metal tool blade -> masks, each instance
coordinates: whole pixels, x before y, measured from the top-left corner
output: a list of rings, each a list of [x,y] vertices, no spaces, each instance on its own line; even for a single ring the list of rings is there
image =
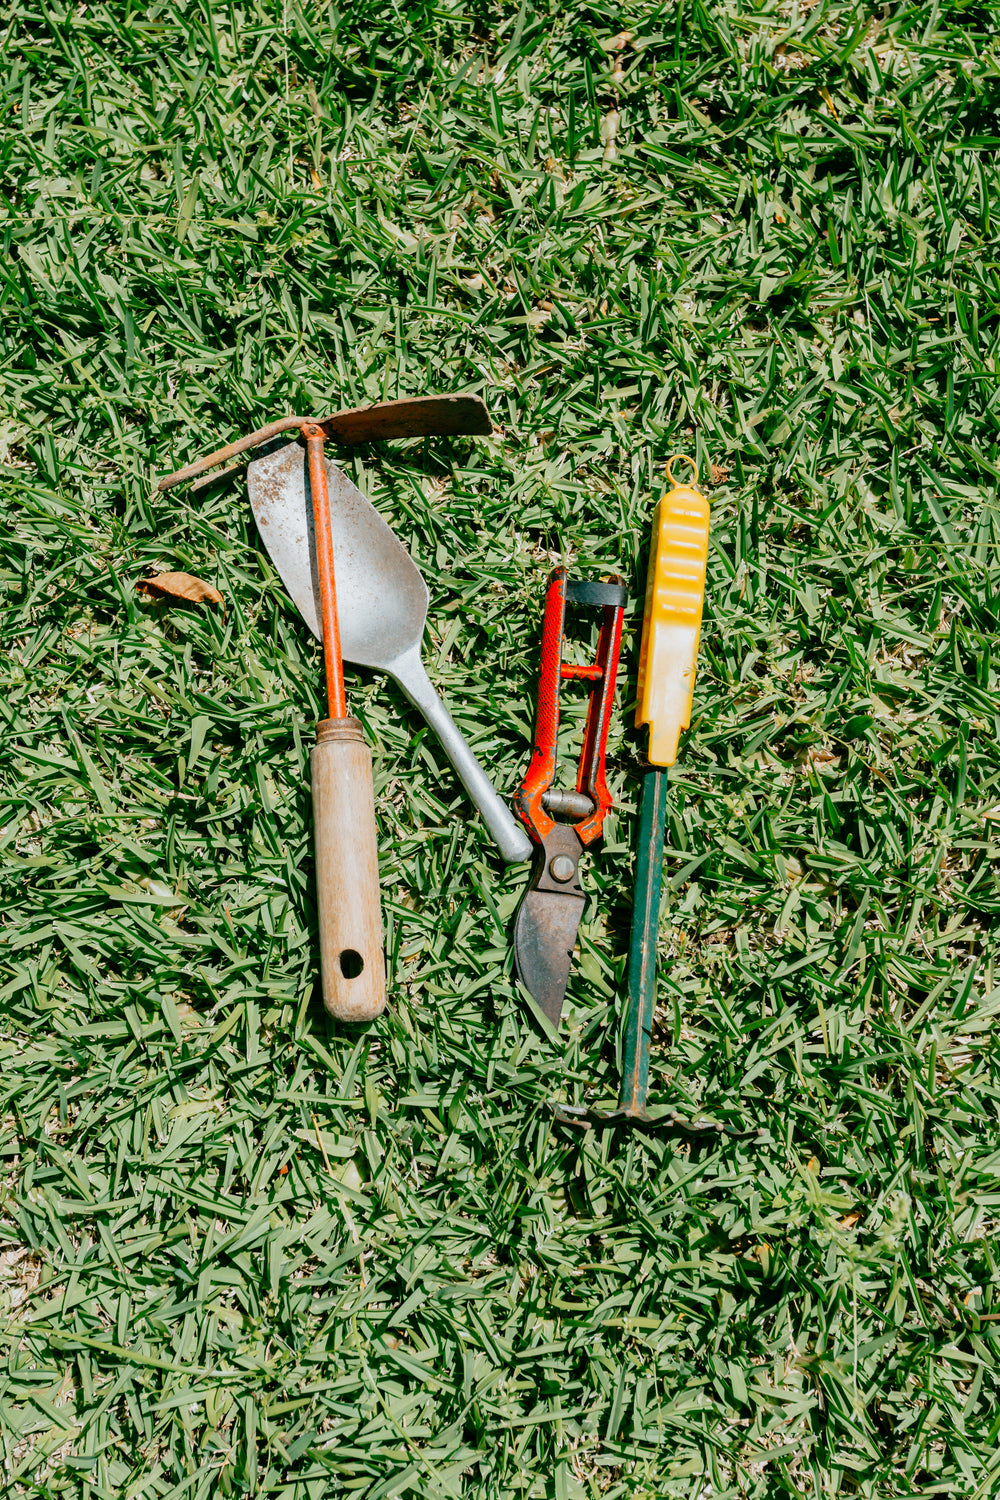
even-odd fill
[[[340,468],[326,461],[342,654],[346,661],[385,670],[422,639],[429,598],[427,587],[411,557],[373,506]],[[295,442],[250,463],[247,473],[250,502],[265,546],[290,595],[314,635],[321,637],[319,589],[311,503],[303,451]]]
[[[514,932],[514,949],[518,976],[545,1015],[557,1027],[559,1023],[585,897],[574,899],[532,889],[525,895],[518,912]]]
[[[518,976],[545,1015],[556,1027],[559,1023],[580,921],[585,902],[585,895],[579,882],[578,865],[583,847],[574,828],[557,823],[538,847],[532,879],[519,908],[514,929],[515,962]]]
[[[366,407],[344,410],[315,421],[332,441],[348,444],[415,436],[472,434],[486,435],[493,431],[487,410],[481,399],[474,396],[436,395],[377,403]],[[313,419],[292,415],[276,420],[198,459],[160,480],[157,487],[163,492],[187,480],[194,480],[193,490],[222,477],[221,472],[209,476],[208,471],[276,438],[309,425]],[[243,465],[239,463],[222,472],[230,472]]]

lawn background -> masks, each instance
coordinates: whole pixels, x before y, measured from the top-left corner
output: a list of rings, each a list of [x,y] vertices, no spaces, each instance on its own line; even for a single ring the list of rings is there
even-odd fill
[[[229,1494],[306,1497],[988,1496],[1000,1485],[996,936],[1000,718],[996,696],[1000,87],[995,14],[974,4],[573,5],[172,3],[143,6],[15,0],[4,22],[2,168],[2,925],[0,933],[0,1424],[4,1496],[182,1500]],[[559,1124],[552,1109],[615,1096],[639,746],[624,707],[634,695],[636,602],[608,767],[619,809],[585,875],[591,893],[560,1038],[547,1034],[509,980],[509,930],[527,868],[504,869],[431,736],[389,682],[351,672],[348,695],[375,749],[391,997],[385,1017],[361,1034],[328,1023],[318,1003],[306,759],[320,694],[320,657],[259,546],[241,479],[159,496],[155,476],[276,416],[450,389],[482,392],[498,426],[493,440],[390,444],[342,456],[422,566],[433,594],[426,655],[457,720],[508,795],[527,762],[544,580],[559,560],[587,576],[620,569],[638,600],[650,515],[671,451],[695,455],[713,504],[713,542],[696,709],[670,795],[653,1086],[660,1124],[635,1132]],[[163,607],[135,589],[155,569],[187,569],[219,586],[227,607]]]

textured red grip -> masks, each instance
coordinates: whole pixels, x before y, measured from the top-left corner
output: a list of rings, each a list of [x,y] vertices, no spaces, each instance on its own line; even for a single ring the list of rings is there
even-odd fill
[[[566,569],[560,568],[553,571],[548,588],[542,634],[541,665],[536,716],[535,741],[532,760],[515,800],[516,808],[535,842],[541,842],[556,824],[542,805],[542,796],[550,788],[555,775],[559,714],[559,687],[566,600]]]
[[[605,606],[598,644],[597,667],[601,676],[591,692],[576,789],[590,796],[596,809],[592,815],[574,826],[581,842],[585,847],[599,837],[605,816],[612,806],[613,799],[606,783],[605,767],[606,745],[615,691],[623,621],[623,609],[619,606]]]
[[[515,801],[516,808],[536,843],[542,843],[556,824],[541,801],[552,785],[556,773],[559,720],[559,693],[561,680],[583,680],[592,683],[576,790],[590,797],[594,811],[573,826],[584,847],[597,839],[612,801],[605,777],[606,744],[614,697],[622,631],[623,607],[620,603],[602,605],[602,621],[596,663],[580,666],[562,664],[568,582],[565,568],[554,570],[548,587],[542,635],[541,660],[533,757]]]

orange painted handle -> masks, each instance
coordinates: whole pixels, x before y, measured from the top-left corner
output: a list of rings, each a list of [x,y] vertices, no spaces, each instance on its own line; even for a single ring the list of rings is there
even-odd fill
[[[301,428],[307,443],[308,475],[312,500],[323,639],[329,718],[342,719],[347,716],[346,698],[344,684],[342,654],[336,596],[333,545],[327,479],[324,458],[325,432],[318,424],[308,423]]]

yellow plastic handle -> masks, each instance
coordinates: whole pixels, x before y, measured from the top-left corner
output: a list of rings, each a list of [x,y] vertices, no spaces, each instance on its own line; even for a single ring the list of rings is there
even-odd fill
[[[636,726],[649,725],[648,759],[652,765],[669,766],[676,760],[680,731],[690,723],[706,578],[710,512],[707,500],[693,484],[677,484],[672,466],[683,454],[669,460],[667,471],[673,487],[659,502],[654,513],[639,667]],[[697,477],[697,466],[687,460]]]

